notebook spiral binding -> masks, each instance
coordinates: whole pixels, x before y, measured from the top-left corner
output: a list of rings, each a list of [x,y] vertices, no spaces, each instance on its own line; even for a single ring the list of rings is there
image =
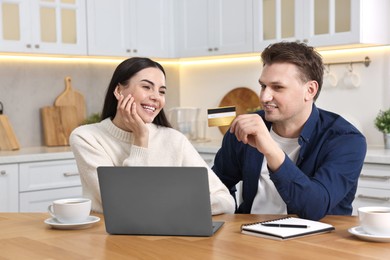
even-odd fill
[[[292,217],[284,217],[282,218],[281,218],[269,220],[257,222],[246,224],[242,224],[241,227],[246,226],[250,226],[259,224],[272,223],[272,222],[282,220],[289,219]]]

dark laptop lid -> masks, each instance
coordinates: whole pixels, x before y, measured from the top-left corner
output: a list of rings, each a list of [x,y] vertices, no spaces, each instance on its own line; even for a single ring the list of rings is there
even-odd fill
[[[98,174],[106,231],[111,234],[156,235],[205,236],[211,236],[213,232],[207,171],[206,167],[98,167]]]

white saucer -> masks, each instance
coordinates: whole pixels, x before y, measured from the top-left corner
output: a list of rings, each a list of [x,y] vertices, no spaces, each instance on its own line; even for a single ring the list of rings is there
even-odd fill
[[[56,218],[48,218],[43,222],[49,225],[53,228],[58,229],[81,229],[86,228],[95,223],[100,221],[100,218],[95,216],[90,215],[85,221],[78,223],[63,223],[59,222]]]
[[[372,235],[367,233],[363,230],[361,226],[357,226],[357,227],[350,228],[348,231],[352,234],[364,240],[378,242],[390,242],[390,236],[384,236]]]

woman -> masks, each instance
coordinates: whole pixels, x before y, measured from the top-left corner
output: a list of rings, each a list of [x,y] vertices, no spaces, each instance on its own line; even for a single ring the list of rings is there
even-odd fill
[[[165,71],[160,64],[147,58],[134,57],[124,61],[116,68],[108,88],[102,113],[102,121],[98,123],[80,126],[73,131],[70,137],[70,143],[80,172],[84,195],[92,200],[92,211],[102,212],[101,200],[97,174],[97,166],[203,166],[208,168],[209,183],[212,214],[233,213],[235,207],[233,198],[224,185],[204,161],[185,136],[171,127],[165,115],[164,110],[166,89],[165,82]]]

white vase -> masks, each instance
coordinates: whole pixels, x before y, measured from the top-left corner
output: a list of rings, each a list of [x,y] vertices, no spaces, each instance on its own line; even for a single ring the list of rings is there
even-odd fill
[[[384,133],[384,145],[385,147],[383,148],[387,149],[390,149],[390,133],[388,134]]]

